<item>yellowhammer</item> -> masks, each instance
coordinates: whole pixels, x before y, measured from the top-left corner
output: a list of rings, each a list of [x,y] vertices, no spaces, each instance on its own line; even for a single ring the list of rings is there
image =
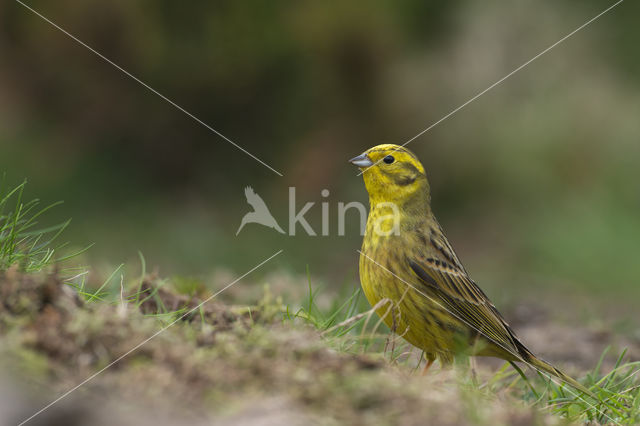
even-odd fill
[[[585,387],[550,364],[536,357],[523,344],[482,290],[472,281],[444,234],[431,209],[429,184],[423,166],[414,154],[399,145],[386,144],[373,147],[349,161],[361,169],[370,202],[370,210],[360,258],[360,278],[362,287],[369,302],[374,305],[386,298],[394,302],[393,314],[383,305],[377,311],[387,325],[409,342],[426,353],[427,369],[437,357],[445,364],[450,363],[456,352],[465,351],[473,355],[498,357],[511,362],[520,361],[555,376],[587,394],[592,395]]]

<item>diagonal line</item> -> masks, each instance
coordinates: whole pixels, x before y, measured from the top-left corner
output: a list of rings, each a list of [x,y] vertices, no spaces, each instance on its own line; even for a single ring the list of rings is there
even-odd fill
[[[518,359],[522,360],[522,357],[503,345],[499,342],[495,341],[491,338],[464,319],[458,315],[452,312],[437,301],[423,292],[407,281],[397,275],[361,251],[360,250],[356,250],[359,254],[363,256],[373,263],[386,271],[396,278],[400,280],[405,284],[426,298],[451,315],[452,315],[480,334],[511,354]]]
[[[601,403],[603,403],[607,402],[615,397],[616,397],[629,392],[633,390],[638,388],[640,385],[631,385],[629,388],[616,394],[611,395],[608,397],[602,400]],[[631,374],[622,380],[618,383],[618,386],[630,379],[634,376],[639,372],[640,372],[640,368],[638,369],[637,369]],[[614,369],[610,374],[618,369]]]
[[[618,385],[620,385],[634,376],[639,372],[640,372],[640,368],[628,376],[618,383]],[[631,387],[619,393],[618,395],[626,393],[630,391],[637,386],[633,385]],[[611,399],[613,396],[617,396],[617,395],[613,395],[608,398],[604,401]]]
[[[24,3],[20,0],[14,0],[18,3],[57,29],[113,66],[129,77],[137,82],[194,120],[234,146],[252,158],[278,175],[282,177],[284,175],[273,168],[253,154],[248,151],[215,129],[179,105],[144,82],[117,64],[91,47],[43,15]]]
[[[556,383],[561,381],[557,378],[553,377],[547,373],[528,363],[522,359],[522,357],[484,333],[462,318],[458,315],[452,312],[437,301],[423,292],[407,281],[397,275],[367,255],[359,250],[355,251],[376,265],[383,269],[426,298],[431,302],[435,304],[448,313],[452,315],[480,334],[512,355],[540,373]],[[575,392],[569,387],[564,388],[573,395],[581,400],[601,414],[605,416],[615,424],[620,424],[614,421],[610,416],[601,411],[594,405],[589,402],[580,395]]]
[[[589,20],[542,51],[506,75],[453,110],[399,146],[403,147],[424,134],[459,111],[467,106],[524,68],[583,29],[623,2],[625,0],[619,0],[600,13]],[[383,160],[379,160],[359,173],[358,176],[362,174],[371,167],[372,167],[378,164]]]
[[[254,267],[227,285],[181,316],[146,339],[141,342],[131,349],[110,363],[106,366],[90,376],[83,381],[66,392],[21,422],[18,426],[21,426],[40,414],[97,376],[123,359],[136,350],[190,314],[197,310],[206,303],[238,282],[245,277],[271,260],[283,252],[282,249],[277,252]]]

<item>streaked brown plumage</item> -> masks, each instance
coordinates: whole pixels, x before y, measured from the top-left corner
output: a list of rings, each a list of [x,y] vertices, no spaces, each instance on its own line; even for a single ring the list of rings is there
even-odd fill
[[[445,363],[450,363],[457,352],[465,351],[473,355],[498,357],[511,362],[520,361],[561,379],[576,388],[591,395],[585,387],[550,364],[538,358],[527,349],[485,294],[471,279],[452,247],[431,210],[429,186],[424,168],[415,155],[405,148],[389,144],[374,147],[350,161],[361,168],[370,201],[370,211],[360,259],[360,278],[365,295],[373,306],[385,297],[395,303],[394,316],[386,314],[386,307],[377,310],[386,323],[413,345],[425,351],[430,364],[436,357]]]

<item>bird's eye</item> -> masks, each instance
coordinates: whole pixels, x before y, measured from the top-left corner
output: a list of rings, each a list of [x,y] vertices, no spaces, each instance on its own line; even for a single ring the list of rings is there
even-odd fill
[[[395,160],[394,156],[388,155],[384,157],[383,160],[386,164],[390,164],[394,162]]]

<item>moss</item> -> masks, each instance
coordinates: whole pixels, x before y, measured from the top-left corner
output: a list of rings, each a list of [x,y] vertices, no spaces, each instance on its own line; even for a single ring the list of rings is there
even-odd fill
[[[155,337],[82,387],[83,399],[126,408],[125,417],[145,406],[153,406],[188,419],[213,419],[224,423],[273,416],[291,424],[301,420],[324,424],[421,424],[427,419],[434,424],[509,424],[517,415],[531,423],[545,418],[508,396],[505,401],[475,393],[465,394],[454,372],[424,378],[390,365],[378,357],[337,352],[313,328],[282,321],[282,301],[265,289],[263,298],[253,307],[230,306],[212,301]],[[54,276],[16,276],[10,279],[3,275],[0,279],[0,289],[13,288],[13,297],[3,300],[1,313],[3,344],[6,368],[19,368],[24,378],[40,378],[54,394],[64,392],[150,337],[167,324],[166,320],[144,314],[159,307],[158,302],[123,307],[102,302],[84,303]],[[171,292],[170,286],[155,287],[153,280],[145,280],[145,291],[158,295],[165,306],[196,307],[202,299],[193,294],[188,296]]]

